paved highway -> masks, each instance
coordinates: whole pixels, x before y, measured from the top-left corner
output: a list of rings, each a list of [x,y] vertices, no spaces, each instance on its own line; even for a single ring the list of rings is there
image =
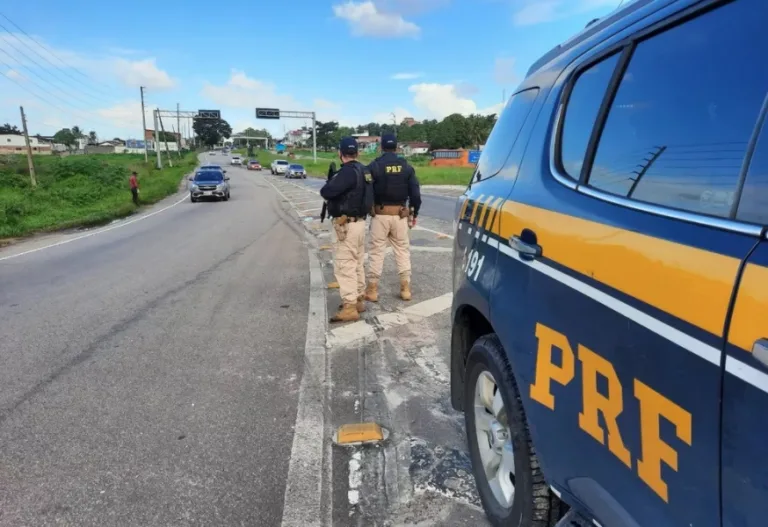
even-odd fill
[[[111,230],[71,241],[77,235],[58,235],[0,251],[0,356],[0,525],[157,526],[184,525],[280,525],[286,475],[291,449],[307,320],[308,262],[300,231],[276,204],[274,191],[262,181],[249,177],[244,170],[233,169],[231,201],[193,204],[181,194],[152,210],[168,209],[144,219],[111,226]],[[29,254],[23,252],[60,243]]]
[[[391,257],[387,259],[381,303],[370,306],[362,322],[328,329],[324,318],[338,306],[338,293],[324,289],[333,280],[326,223],[318,224],[320,180],[292,181],[227,166],[233,191],[230,202],[191,203],[184,191],[131,218],[97,229],[38,237],[0,250],[0,458],[0,527],[64,525],[111,527],[120,526],[232,525],[298,527],[361,524],[484,525],[468,472],[461,416],[447,408],[451,241],[450,233],[455,198],[426,195],[419,229],[413,231],[414,298],[405,317]],[[331,432],[342,423],[376,419],[392,431],[385,462],[377,457],[384,450],[359,451],[331,448]],[[226,164],[229,160],[220,155],[205,159]]]

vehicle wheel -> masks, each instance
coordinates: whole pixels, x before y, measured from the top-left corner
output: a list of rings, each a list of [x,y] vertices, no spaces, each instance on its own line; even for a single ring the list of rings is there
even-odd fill
[[[548,527],[561,518],[562,504],[546,484],[534,451],[518,389],[505,353],[497,336],[492,334],[481,337],[473,344],[467,360],[464,402],[467,435],[474,476],[485,512],[492,525],[499,527]]]
[[[301,177],[303,178],[301,179],[306,179],[307,176],[305,175]]]
[[[190,195],[190,200],[192,203],[196,203],[197,201],[197,199]]]

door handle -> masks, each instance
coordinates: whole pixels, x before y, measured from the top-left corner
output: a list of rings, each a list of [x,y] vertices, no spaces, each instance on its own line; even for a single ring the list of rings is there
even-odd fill
[[[764,365],[768,367],[768,339],[762,338],[753,343],[752,353],[754,357]]]
[[[534,242],[533,243],[524,241],[521,237],[514,235],[509,238],[509,244],[511,248],[517,251],[523,259],[530,260],[541,256],[542,252],[541,246]]]

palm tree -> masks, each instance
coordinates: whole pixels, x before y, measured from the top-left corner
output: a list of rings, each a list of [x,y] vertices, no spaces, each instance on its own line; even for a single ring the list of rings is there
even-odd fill
[[[88,135],[88,140],[89,144],[94,145],[98,144],[98,139],[97,135],[95,131],[90,131]]]

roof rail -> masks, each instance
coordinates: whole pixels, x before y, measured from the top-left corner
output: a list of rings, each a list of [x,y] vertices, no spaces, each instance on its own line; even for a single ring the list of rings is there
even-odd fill
[[[553,59],[568,50],[605,28],[645,6],[658,0],[635,0],[619,8],[602,18],[596,18],[589,22],[583,30],[561,44],[556,46],[533,63],[526,74],[527,78]]]

